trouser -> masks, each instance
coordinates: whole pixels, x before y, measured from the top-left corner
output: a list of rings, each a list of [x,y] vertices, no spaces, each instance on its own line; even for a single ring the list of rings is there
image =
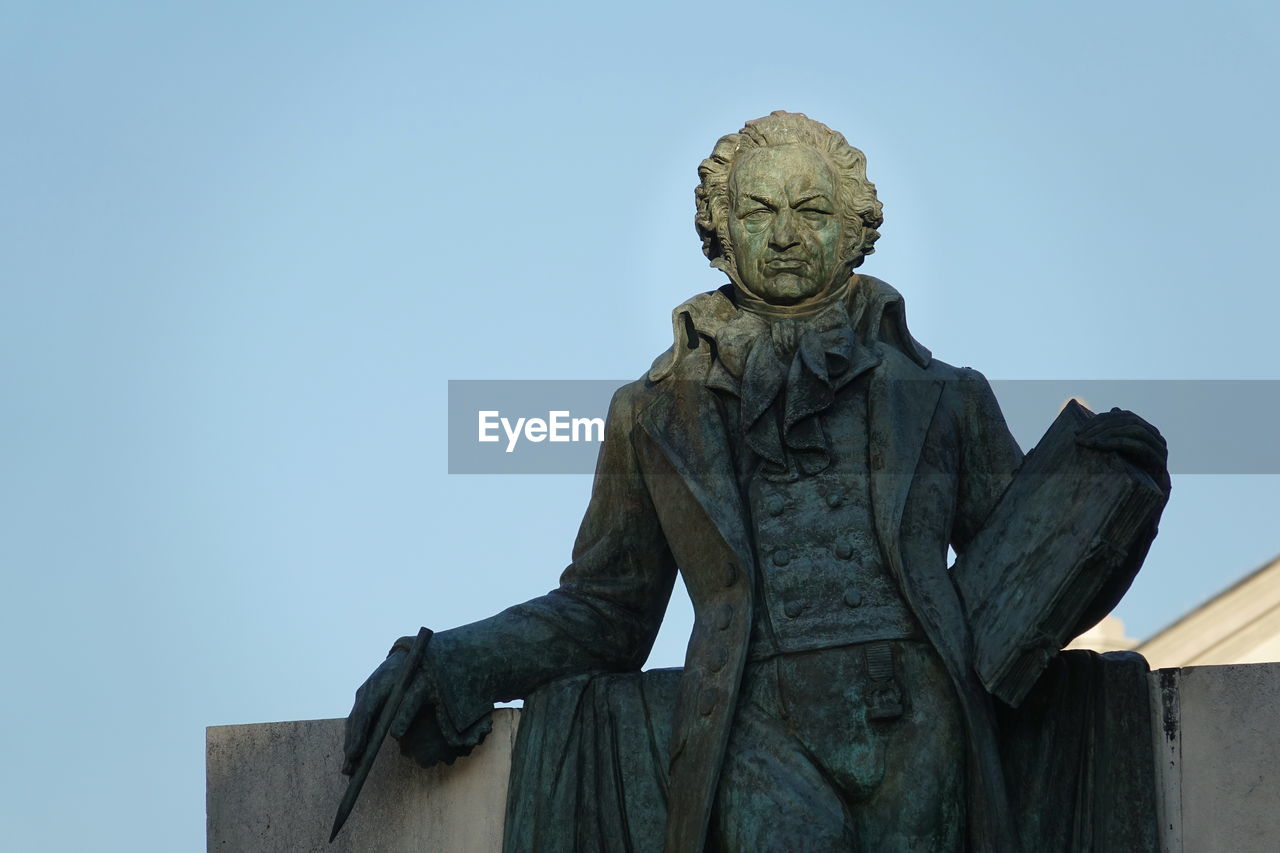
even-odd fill
[[[709,850],[730,853],[793,851],[863,851],[870,853],[960,853],[964,845],[965,734],[954,690],[939,658],[927,642],[893,641],[783,655],[748,664],[724,763],[710,830]],[[901,701],[901,714],[885,714],[871,695],[882,681],[868,677],[884,675],[875,662],[869,674],[867,651],[872,645],[891,649],[893,678]]]

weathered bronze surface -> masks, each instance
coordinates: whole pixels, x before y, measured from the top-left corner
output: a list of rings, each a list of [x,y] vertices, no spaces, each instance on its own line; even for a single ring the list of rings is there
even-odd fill
[[[507,850],[862,850],[881,851],[1154,850],[1155,838],[1142,660],[1075,653],[1037,662],[1035,686],[1016,709],[991,696],[976,673],[970,617],[947,564],[948,545],[963,559],[1024,460],[981,373],[938,362],[907,330],[902,297],[884,281],[854,273],[877,239],[883,216],[861,154],[839,134],[801,115],[777,112],[721,139],[699,169],[696,222],[706,256],[730,278],[723,288],[691,298],[673,312],[674,343],[643,376],[614,394],[589,507],[559,589],[480,622],[434,634],[390,726],[405,751],[427,765],[465,754],[484,737],[493,702],[527,697],[513,774],[506,838]],[[1166,450],[1157,430],[1129,412],[1114,411],[1091,417],[1074,440],[1116,458],[1167,494]],[[694,604],[695,620],[684,669],[641,673],[679,571]],[[402,641],[360,690],[348,721],[347,773],[354,771],[408,656]],[[1101,592],[1074,613],[1092,613],[1124,592],[1154,535],[1157,511],[1119,543]],[[1079,557],[1046,561],[1046,572],[1072,572]]]

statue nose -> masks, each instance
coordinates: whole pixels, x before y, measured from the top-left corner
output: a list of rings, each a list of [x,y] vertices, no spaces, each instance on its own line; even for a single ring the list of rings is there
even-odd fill
[[[777,251],[785,251],[799,243],[794,225],[793,215],[790,210],[783,210],[775,219],[769,242],[771,248]]]

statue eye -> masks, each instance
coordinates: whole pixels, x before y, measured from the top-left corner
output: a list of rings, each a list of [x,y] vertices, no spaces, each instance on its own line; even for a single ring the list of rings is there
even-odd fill
[[[756,226],[767,224],[771,216],[768,210],[762,208],[751,211],[742,217],[744,222],[749,225]]]

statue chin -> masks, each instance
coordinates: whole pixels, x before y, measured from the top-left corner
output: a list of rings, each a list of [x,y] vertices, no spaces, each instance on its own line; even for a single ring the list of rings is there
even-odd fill
[[[771,304],[791,306],[800,303],[814,296],[819,292],[819,288],[812,282],[792,276],[778,276],[768,281],[767,285],[761,288],[762,292],[757,295]]]
[[[830,292],[841,278],[838,274],[824,288],[810,278],[784,273],[773,276],[744,282],[744,277],[739,275],[738,284],[753,295],[769,304],[786,307],[795,307]]]

